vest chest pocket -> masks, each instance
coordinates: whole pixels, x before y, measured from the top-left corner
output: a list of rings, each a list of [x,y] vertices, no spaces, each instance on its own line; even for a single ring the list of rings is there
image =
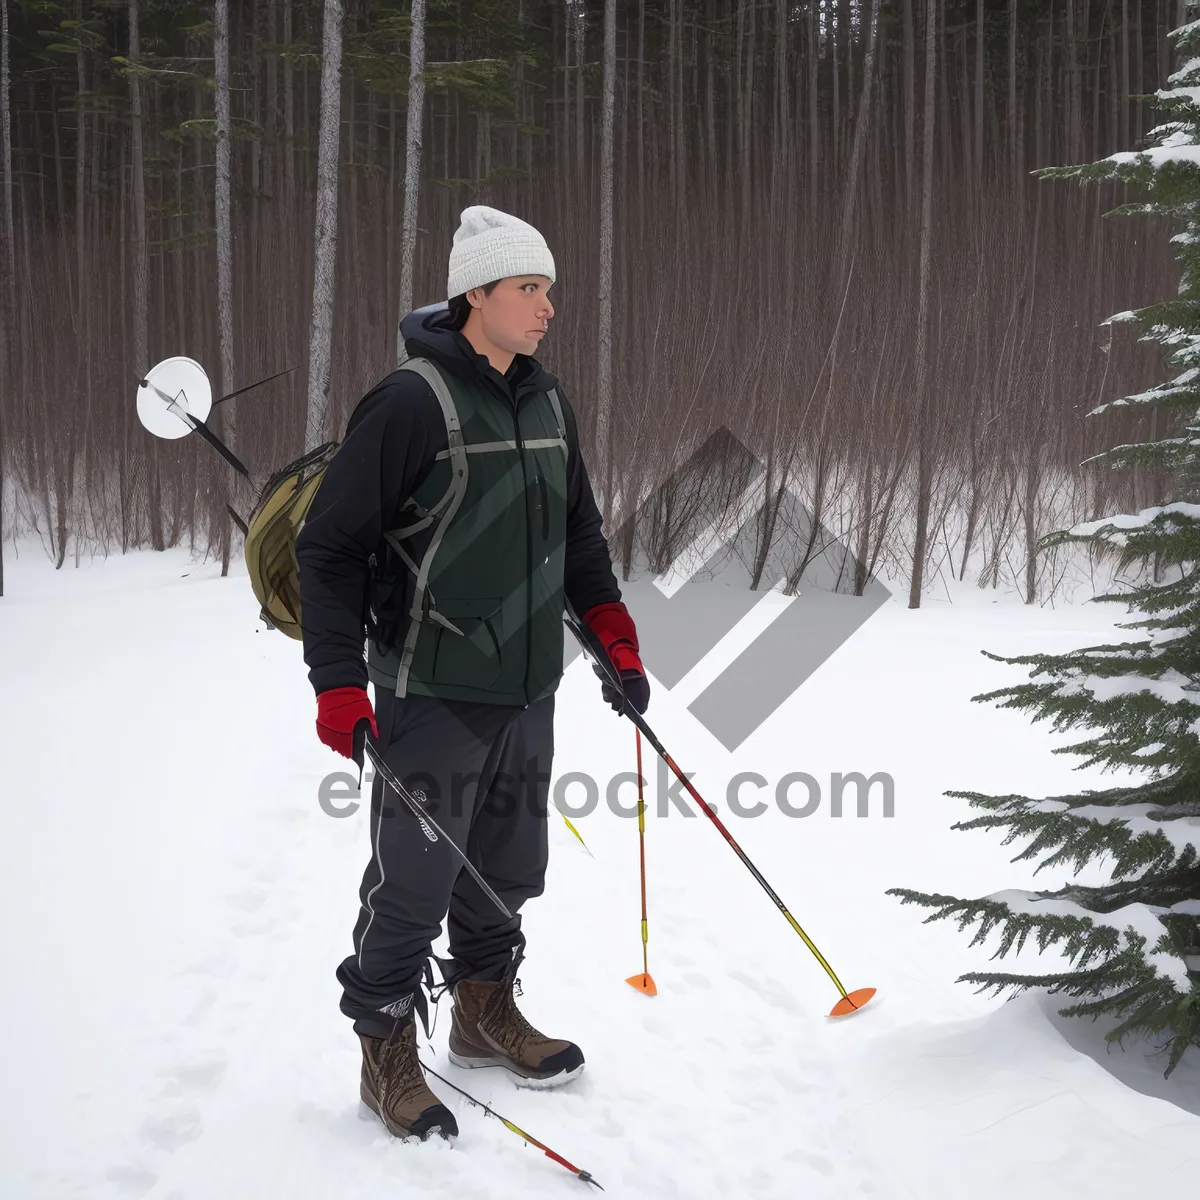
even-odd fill
[[[432,682],[470,686],[483,686],[495,681],[501,671],[503,635],[500,597],[437,598],[435,609],[462,632],[458,633],[435,622],[432,627],[436,630]]]

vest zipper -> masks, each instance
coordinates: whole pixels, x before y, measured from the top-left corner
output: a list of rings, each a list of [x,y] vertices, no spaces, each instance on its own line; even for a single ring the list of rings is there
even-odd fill
[[[548,539],[549,529],[548,494],[544,477],[539,472],[535,472],[539,495],[536,507],[541,514],[541,535],[543,542]]]

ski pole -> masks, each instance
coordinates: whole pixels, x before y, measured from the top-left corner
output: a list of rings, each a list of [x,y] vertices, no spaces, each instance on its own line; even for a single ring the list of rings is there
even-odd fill
[[[278,378],[295,370],[297,368],[288,368],[249,385],[245,386],[220,397],[211,403],[214,408],[218,405],[245,393],[266,383]]]
[[[839,991],[841,998],[830,1012],[829,1016],[842,1016],[856,1011],[865,1005],[876,993],[876,988],[862,988],[848,993],[831,966],[777,894],[672,758],[639,712],[624,698],[622,712],[633,722],[667,764],[803,941]],[[624,688],[619,675],[605,651],[575,617],[566,611],[564,620],[595,665],[623,698]]]
[[[369,736],[364,742],[365,749],[381,778],[401,799],[419,822],[427,839],[432,842],[443,840],[459,858],[487,896],[508,920],[513,920],[513,915],[483,878],[462,849],[440,827],[409,791],[385,762]]]
[[[560,811],[560,815],[568,829],[579,842],[586,852],[594,859],[596,857],[592,853],[576,827],[565,814]]]
[[[648,932],[644,838],[645,840],[645,806],[643,790],[644,782],[642,771],[641,730],[635,727],[637,776],[638,784],[638,819],[641,898],[641,938],[643,949],[643,973],[628,978],[626,982],[648,996],[655,996],[657,992],[656,986],[648,971]]]
[[[601,1190],[605,1190],[591,1174],[576,1167],[561,1156],[527,1133],[514,1123],[501,1115],[484,1102],[480,1101],[430,1068],[423,1061],[419,1064],[424,1070],[461,1095],[471,1103],[481,1108],[487,1113],[495,1117],[511,1131],[528,1143],[542,1150],[544,1154],[570,1171],[581,1181],[592,1184]]]

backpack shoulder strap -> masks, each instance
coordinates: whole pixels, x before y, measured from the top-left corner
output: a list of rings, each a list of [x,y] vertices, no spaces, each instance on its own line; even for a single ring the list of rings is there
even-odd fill
[[[418,519],[414,522],[385,532],[385,538],[416,573],[416,568],[399,542],[414,535],[440,519],[457,492],[465,492],[467,477],[467,459],[457,410],[452,396],[440,372],[427,358],[406,358],[398,369],[407,370],[424,378],[438,399],[447,428],[448,450],[437,454],[438,458],[447,457],[451,459],[452,473],[450,486],[440,499],[429,509],[425,509],[411,496],[403,507],[414,513]]]
[[[414,524],[386,533],[385,537],[414,574],[415,584],[408,628],[401,653],[396,688],[396,696],[406,696],[408,678],[421,621],[433,620],[458,633],[462,632],[436,610],[428,589],[428,580],[433,560],[449,522],[459,507],[466,492],[468,477],[468,460],[456,406],[444,379],[435,365],[424,357],[412,357],[403,362],[399,369],[411,371],[425,379],[438,399],[446,423],[451,471],[451,480],[443,497]],[[432,524],[434,530],[420,564],[416,563],[401,545],[403,539]]]
[[[556,388],[551,388],[548,394],[554,413],[559,435],[563,440],[565,445],[567,440],[567,434],[566,425],[560,399]]]

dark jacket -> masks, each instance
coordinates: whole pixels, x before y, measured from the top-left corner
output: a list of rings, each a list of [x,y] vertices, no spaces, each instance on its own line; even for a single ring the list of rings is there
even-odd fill
[[[343,445],[329,465],[296,543],[301,595],[304,656],[315,692],[343,686],[366,687],[365,635],[368,599],[372,596],[371,561],[384,562],[388,551],[382,533],[405,523],[399,511],[448,445],[444,415],[428,384],[410,371],[393,371],[363,397],[349,421]],[[579,447],[576,418],[558,379],[531,357],[518,354],[504,376],[458,332],[441,327],[446,305],[416,310],[400,323],[408,355],[430,358],[442,368],[476,381],[483,377],[495,391],[496,404],[513,405],[525,393],[557,388],[567,429],[567,509],[563,583],[566,600],[579,616],[595,605],[621,599],[600,517]],[[401,644],[407,627],[406,617],[390,632],[389,643]]]

